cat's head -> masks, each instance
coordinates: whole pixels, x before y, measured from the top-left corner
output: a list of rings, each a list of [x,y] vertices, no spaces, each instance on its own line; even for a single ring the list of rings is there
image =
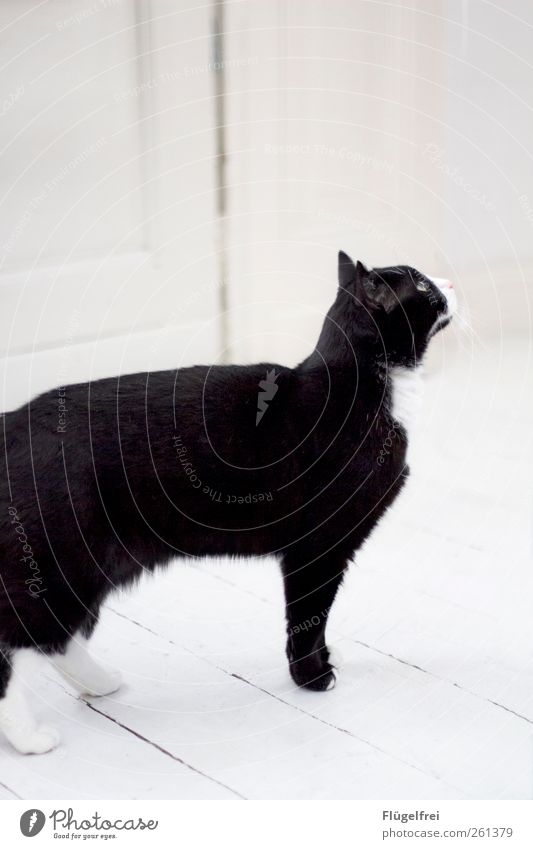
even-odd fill
[[[405,265],[368,269],[359,261],[356,265],[344,252],[339,252],[339,292],[336,304],[336,312],[345,333],[350,337],[355,330],[355,337],[363,331],[365,335],[373,337],[378,355],[391,365],[413,365],[420,361],[432,336],[449,323],[457,307],[456,295],[452,284],[448,281],[427,277],[416,269]]]

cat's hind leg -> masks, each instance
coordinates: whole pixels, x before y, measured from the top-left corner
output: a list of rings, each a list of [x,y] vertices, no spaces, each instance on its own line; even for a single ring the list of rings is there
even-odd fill
[[[54,729],[44,725],[39,725],[31,711],[17,667],[19,651],[10,649],[6,647],[0,647],[0,729],[11,744],[17,751],[23,754],[42,754],[51,750],[57,746],[60,740],[58,732]]]
[[[87,646],[88,640],[79,631],[69,641],[61,652],[50,655],[49,659],[65,680],[79,692],[91,696],[104,696],[112,693],[119,689],[122,679],[120,672],[102,666],[96,662],[89,652]]]

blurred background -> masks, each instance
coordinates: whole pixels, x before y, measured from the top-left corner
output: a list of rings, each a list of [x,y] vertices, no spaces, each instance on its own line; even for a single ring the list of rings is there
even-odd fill
[[[294,365],[313,348],[324,313],[335,296],[338,248],[370,265],[411,263],[429,275],[450,278],[456,284],[462,316],[432,342],[425,408],[410,458],[413,474],[405,492],[351,570],[331,618],[330,641],[340,644],[346,665],[338,687],[324,699],[292,689],[283,654],[283,605],[278,570],[266,560],[252,568],[226,562],[177,567],[124,599],[112,599],[94,638],[96,655],[125,671],[128,687],[94,711],[78,700],[68,704],[57,682],[34,695],[44,716],[61,711],[67,747],[29,764],[11,753],[2,791],[30,798],[72,796],[310,798],[532,798],[533,647],[531,545],[533,400],[530,305],[533,282],[533,6],[526,0],[216,0],[2,0],[0,7],[1,93],[0,222],[0,376],[4,411],[49,387],[112,374],[208,362],[274,360]],[[175,762],[195,765],[196,776]]]

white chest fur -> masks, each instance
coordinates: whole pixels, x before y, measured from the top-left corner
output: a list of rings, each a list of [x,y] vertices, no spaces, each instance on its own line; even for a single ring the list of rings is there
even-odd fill
[[[423,379],[422,366],[414,368],[393,367],[390,372],[392,388],[392,407],[391,412],[393,419],[401,424],[409,435],[416,423],[422,402]]]

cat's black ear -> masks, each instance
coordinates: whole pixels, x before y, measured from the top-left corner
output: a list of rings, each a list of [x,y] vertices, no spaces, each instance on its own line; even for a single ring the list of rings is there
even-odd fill
[[[338,268],[339,286],[344,289],[351,288],[359,302],[370,310],[383,310],[387,313],[391,312],[397,302],[397,298],[389,286],[379,273],[368,270],[359,260],[355,265],[349,256],[342,251],[339,251],[338,260],[339,264]]]
[[[358,261],[356,266],[348,255],[342,251],[339,251],[338,258],[338,281],[341,288],[346,288],[363,279],[369,273],[364,265]]]
[[[371,271],[362,282],[364,293],[364,300],[369,307],[376,309],[381,309],[388,313],[392,311],[398,302],[397,297],[385,280],[376,271]]]

